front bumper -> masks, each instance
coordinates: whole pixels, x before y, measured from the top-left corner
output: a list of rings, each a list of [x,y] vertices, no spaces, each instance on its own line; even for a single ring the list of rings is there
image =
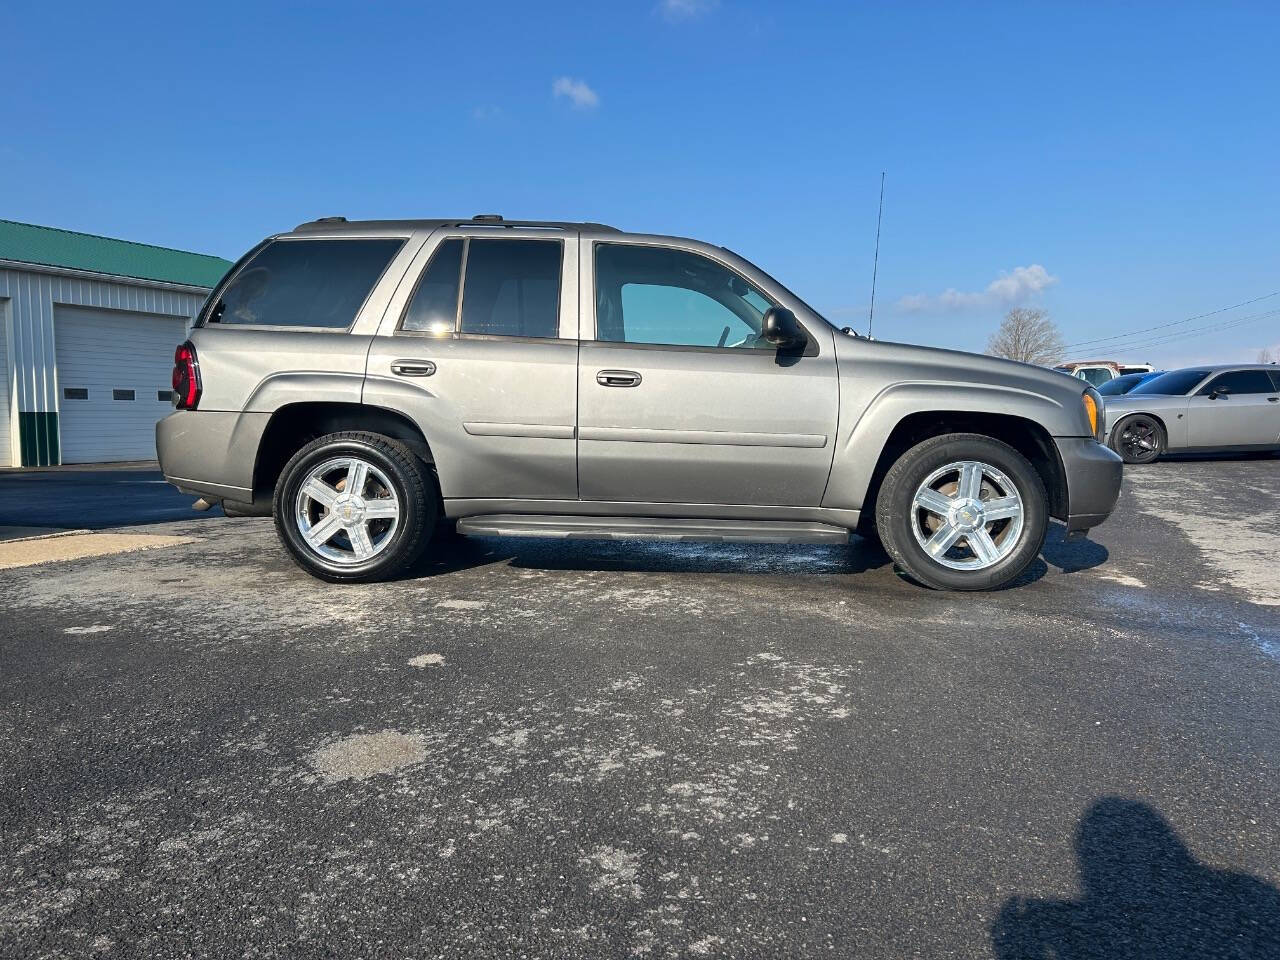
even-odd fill
[[[1072,533],[1083,532],[1101,523],[1109,517],[1119,497],[1124,463],[1112,450],[1091,438],[1058,437],[1055,441],[1066,479],[1068,503],[1067,532]]]

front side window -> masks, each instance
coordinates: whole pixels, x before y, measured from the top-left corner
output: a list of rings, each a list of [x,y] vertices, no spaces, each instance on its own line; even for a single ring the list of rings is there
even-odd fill
[[[246,263],[222,292],[208,314],[208,323],[345,329],[351,325],[373,286],[404,241],[397,239],[329,239],[321,240],[279,240],[268,243]]]
[[[1263,370],[1238,370],[1224,373],[1212,379],[1199,391],[1199,395],[1207,395],[1216,391],[1230,395],[1245,394],[1267,394],[1274,393],[1275,389],[1267,372]]]
[[[690,252],[664,247],[602,243],[595,246],[596,316],[596,339],[601,341],[684,346],[771,350],[777,349],[760,336],[763,315],[773,304],[766,296],[739,275],[711,259]]]

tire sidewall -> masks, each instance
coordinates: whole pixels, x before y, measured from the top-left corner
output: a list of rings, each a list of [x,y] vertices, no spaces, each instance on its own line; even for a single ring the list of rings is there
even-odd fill
[[[285,465],[278,488],[275,507],[276,526],[286,547],[304,568],[316,575],[328,580],[376,580],[384,570],[390,574],[405,564],[404,554],[414,539],[413,533],[423,521],[424,513],[433,512],[429,498],[414,496],[403,466],[377,446],[361,439],[342,437],[322,437],[303,448]],[[298,526],[295,513],[295,502],[298,491],[310,470],[320,463],[344,455],[357,455],[380,468],[390,481],[400,505],[399,521],[391,543],[376,556],[361,564],[343,565],[333,563],[313,551],[306,543]]]
[[[1013,448],[994,439],[958,437],[932,446],[926,442],[907,452],[899,462],[903,469],[890,490],[888,521],[892,529],[888,538],[899,553],[908,574],[930,587],[954,590],[985,590],[1000,586],[1016,578],[1038,555],[1045,539],[1049,519],[1047,496],[1042,479],[1030,462]],[[1014,551],[990,568],[972,571],[952,569],[937,562],[919,544],[913,532],[915,492],[924,479],[940,467],[959,460],[980,461],[998,469],[1015,485],[1023,503],[1023,526]]]

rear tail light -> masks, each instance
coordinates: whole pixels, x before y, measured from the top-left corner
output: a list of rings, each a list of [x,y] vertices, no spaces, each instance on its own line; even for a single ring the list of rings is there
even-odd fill
[[[176,348],[172,376],[172,384],[175,406],[179,409],[195,410],[198,404],[202,390],[198,361],[194,345],[189,340]]]

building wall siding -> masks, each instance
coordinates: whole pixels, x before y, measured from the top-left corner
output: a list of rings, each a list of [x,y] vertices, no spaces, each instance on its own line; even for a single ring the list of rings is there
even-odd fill
[[[29,451],[35,451],[36,463],[56,462],[56,418],[59,408],[54,322],[54,304],[65,304],[185,318],[190,324],[207,295],[141,281],[97,279],[7,268],[0,270],[0,300],[7,299],[10,331],[10,394],[16,401],[16,408],[10,411],[10,423],[38,433],[35,437],[14,437],[10,449],[25,459]],[[50,447],[47,436],[51,429],[55,431],[54,448]],[[7,451],[0,451],[0,464],[5,463]],[[26,414],[52,414],[29,418]]]

